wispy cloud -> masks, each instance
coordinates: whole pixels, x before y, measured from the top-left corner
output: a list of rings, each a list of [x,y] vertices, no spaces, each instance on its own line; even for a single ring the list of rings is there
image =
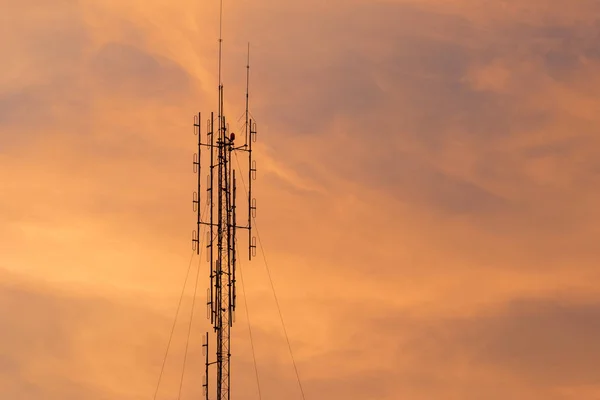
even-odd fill
[[[594,367],[597,305],[599,196],[598,121],[598,5],[594,0],[560,3],[548,0],[479,2],[461,0],[289,2],[225,2],[224,80],[229,122],[236,131],[243,111],[246,38],[251,42],[251,108],[259,127],[257,196],[259,200],[258,224],[309,398],[361,398],[520,399],[592,398],[599,389]],[[216,104],[217,2],[43,2],[3,2],[0,78],[0,259],[3,285],[0,289],[0,322],[12,328],[3,334],[0,361],[2,391],[23,398],[137,398],[151,394],[159,369],[174,302],[190,252],[193,134],[193,114],[202,110],[204,120]],[[265,397],[293,396],[297,389],[261,259],[243,266]],[[251,356],[242,313],[238,315],[234,373],[238,390],[254,394]],[[177,387],[177,368],[171,364],[166,390]],[[202,359],[193,357],[190,368],[201,376]],[[189,381],[188,394],[202,391]],[[175,357],[183,351],[179,337]]]

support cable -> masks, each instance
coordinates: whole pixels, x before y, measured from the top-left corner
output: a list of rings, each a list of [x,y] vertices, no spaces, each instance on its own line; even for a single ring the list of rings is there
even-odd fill
[[[301,393],[302,399],[305,400],[305,396],[302,384],[299,375],[295,359],[285,324],[282,313],[277,296],[274,285],[268,265],[263,244],[261,239],[255,219],[254,220],[254,227],[257,232],[257,236],[265,264],[274,297],[279,315],[284,332],[290,354],[294,368],[297,380],[298,385]]]
[[[258,370],[255,350],[252,333],[251,324],[249,313],[247,298],[245,287],[241,262],[238,261],[239,265],[240,277],[242,289],[242,294],[244,302],[244,306],[246,314],[248,328],[250,340],[253,359],[256,378],[258,393],[259,400],[262,399],[260,383]],[[237,247],[237,239],[235,245]],[[237,251],[239,252],[239,247]]]
[[[175,328],[183,297],[185,289],[189,276],[193,260],[194,252],[192,252],[190,259],[189,264],[184,282],[180,296],[175,315],[173,322],[164,357],[161,368],[153,399],[156,400],[164,369],[170,348]]]
[[[256,228],[257,236],[265,264],[265,266],[268,276],[278,312],[284,333],[294,368],[297,381],[301,394],[302,399],[306,400],[302,384],[299,375],[295,359],[283,317],[280,305],[278,299],[273,281],[268,264],[264,248],[256,222],[256,218],[253,217],[254,225],[255,230]],[[247,194],[245,182],[242,175],[240,175],[244,188]],[[238,168],[241,168],[239,161],[236,153],[236,161],[238,164]]]
[[[179,392],[178,395],[177,400],[180,400],[181,396],[187,359],[189,345],[194,313],[196,297],[197,297],[197,291],[202,253],[204,241],[204,235],[205,227],[203,225],[202,234],[199,233],[200,241],[198,244],[200,247],[200,254],[199,254],[197,270],[193,297],[192,300],[192,305],[190,315],[190,321],[189,323],[185,350],[181,375],[180,380]],[[205,205],[204,212],[205,212],[209,205]]]

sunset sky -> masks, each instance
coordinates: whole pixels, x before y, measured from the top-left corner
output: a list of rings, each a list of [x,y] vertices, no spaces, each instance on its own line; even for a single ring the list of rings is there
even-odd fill
[[[234,130],[244,110],[246,47],[251,44],[251,110],[258,124],[256,196],[258,200],[257,224],[307,400],[599,400],[600,388],[600,3],[596,0],[225,0],[223,25],[225,109]],[[0,398],[10,400],[152,400],[191,254],[191,232],[194,228],[192,156],[196,141],[192,128],[194,113],[216,111],[219,0],[0,0]],[[241,262],[263,399],[302,400],[262,254],[251,262]],[[233,335],[232,400],[259,400],[244,304],[240,304]],[[208,266],[203,261],[182,399],[201,399],[203,369],[202,335],[209,327],[204,308]],[[157,399],[176,400],[194,285],[189,282]]]

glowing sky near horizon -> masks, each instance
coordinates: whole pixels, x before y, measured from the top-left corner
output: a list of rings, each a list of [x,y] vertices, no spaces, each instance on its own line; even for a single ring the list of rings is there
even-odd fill
[[[593,0],[347,0],[316,1],[226,0],[224,6],[224,82],[228,119],[235,122],[244,110],[246,44],[251,43],[251,108],[258,124],[257,162],[258,224],[307,399],[563,400],[600,399],[600,207],[600,4]],[[194,113],[216,111],[218,1],[0,0],[0,279],[0,397],[19,400],[152,399],[191,249],[194,137],[191,133]],[[263,399],[301,399],[260,251],[257,260],[242,263]],[[258,400],[245,311],[239,309],[234,331],[232,382],[238,400]],[[158,399],[176,398],[193,286],[189,284]],[[208,326],[202,307],[194,326],[182,399],[200,398],[203,367],[200,338]],[[202,262],[199,302],[202,306],[208,280]]]

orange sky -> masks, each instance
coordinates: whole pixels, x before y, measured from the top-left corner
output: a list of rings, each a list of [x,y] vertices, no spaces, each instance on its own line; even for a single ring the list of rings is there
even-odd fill
[[[600,400],[600,267],[600,160],[600,45],[599,4],[594,0],[425,0],[225,1],[224,31],[226,108],[231,121],[243,114],[246,41],[252,42],[251,108],[258,122],[258,223],[307,399],[472,400]],[[218,1],[0,0],[0,326],[0,392],[5,399],[152,399],[191,249],[194,135],[191,128],[194,113],[216,111],[216,52]],[[242,262],[264,399],[301,399],[262,259]],[[234,330],[232,379],[235,399],[258,400],[245,315],[241,307]],[[158,399],[176,398],[193,287],[189,286]],[[208,323],[199,307],[182,399],[200,398],[203,363],[199,343]],[[202,263],[199,301],[202,305],[208,280]]]

